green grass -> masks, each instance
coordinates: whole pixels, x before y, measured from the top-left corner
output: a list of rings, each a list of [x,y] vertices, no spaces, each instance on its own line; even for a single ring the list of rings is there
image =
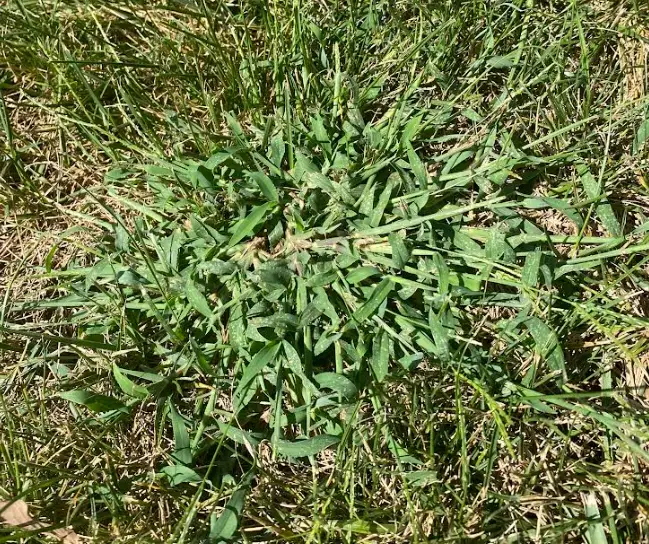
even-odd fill
[[[647,415],[649,296],[649,97],[649,10],[639,2],[556,1],[370,2],[100,2],[11,0],[0,5],[0,200],[4,207],[0,255],[0,500],[23,498],[46,518],[99,542],[556,542],[621,543],[647,540],[649,419]],[[21,534],[0,525],[0,541],[15,541]]]

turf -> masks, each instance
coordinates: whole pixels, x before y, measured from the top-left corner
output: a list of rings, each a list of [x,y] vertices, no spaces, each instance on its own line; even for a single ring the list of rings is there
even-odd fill
[[[585,542],[597,544],[647,540],[648,452],[649,167],[649,9],[635,1],[318,2],[98,1],[8,0],[0,5],[0,196],[4,209],[0,249],[0,500],[22,499],[57,526],[70,526],[93,542]],[[22,533],[0,525],[0,541],[15,541]]]

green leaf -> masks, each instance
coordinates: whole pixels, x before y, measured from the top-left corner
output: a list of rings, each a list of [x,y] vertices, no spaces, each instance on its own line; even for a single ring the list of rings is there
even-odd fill
[[[646,118],[640,126],[636,134],[633,144],[633,151],[634,155],[639,153],[642,149],[644,147],[644,143],[649,139],[649,118]]]
[[[144,387],[137,384],[127,377],[117,365],[113,363],[113,373],[115,380],[120,388],[126,395],[137,398],[144,399],[149,395],[149,391]]]
[[[33,338],[46,341],[55,342],[65,345],[75,345],[93,349],[102,350],[117,351],[120,349],[118,345],[112,344],[107,344],[91,340],[87,340],[82,338],[71,338],[32,331],[7,327],[0,325],[0,332]],[[72,300],[77,300],[73,297],[70,299],[59,299],[51,304],[38,302],[38,307],[67,307]],[[75,303],[72,307],[84,305]],[[83,302],[87,302],[86,298]]]
[[[277,167],[281,167],[282,161],[284,157],[286,150],[286,146],[284,141],[281,135],[276,135],[271,139],[270,148],[270,159],[273,164]]]
[[[244,349],[246,345],[246,331],[247,325],[242,304],[238,303],[233,306],[230,312],[230,316],[227,323],[229,342],[235,350],[240,351]],[[233,300],[238,300],[241,295],[238,285],[233,287]]]
[[[210,533],[209,536],[210,542],[218,542],[228,541],[234,538],[239,528],[239,520],[243,510],[248,492],[248,487],[234,491],[223,511],[217,519],[215,515],[211,521]]]
[[[259,440],[252,434],[230,424],[224,423],[220,421],[216,421],[220,430],[226,437],[239,444],[246,446],[251,446],[255,447],[259,444]]]
[[[376,286],[367,302],[354,312],[349,322],[345,325],[344,330],[348,330],[356,326],[361,324],[375,313],[379,307],[388,296],[393,288],[393,282],[388,278],[383,280]]]
[[[428,173],[424,164],[416,153],[411,145],[408,145],[407,150],[409,164],[411,169],[421,188],[426,188],[428,185]]]
[[[213,170],[220,165],[232,157],[240,148],[234,148],[227,151],[219,151],[215,153],[207,159],[204,163],[204,167],[209,170]]]
[[[319,394],[318,389],[313,384],[310,379],[306,376],[301,358],[297,351],[288,341],[284,340],[282,344],[286,360],[284,365],[301,380],[304,387],[306,389],[314,396]]]
[[[53,259],[56,253],[59,248],[59,244],[55,244],[50,250],[47,255],[45,261],[45,269],[48,274],[52,272],[52,265]]]
[[[379,198],[378,202],[371,215],[369,223],[371,227],[376,227],[380,224],[384,214],[386,208],[390,200],[393,189],[393,183],[391,178],[389,178],[386,185]]]
[[[431,334],[432,334],[436,349],[436,353],[442,361],[450,361],[450,350],[448,334],[446,328],[442,324],[439,318],[432,309],[429,313],[429,325]]]
[[[388,373],[389,357],[389,338],[385,331],[380,330],[373,338],[372,351],[372,357],[370,362],[371,368],[375,378],[378,382],[382,382]]]
[[[249,325],[258,328],[268,327],[277,329],[296,330],[299,325],[299,318],[291,314],[280,312],[264,317],[257,317],[249,319]]]
[[[127,230],[121,225],[117,224],[115,227],[115,248],[120,251],[125,252],[129,252],[131,236]],[[110,264],[104,262],[104,264],[108,264],[110,267]]]
[[[307,279],[306,284],[310,287],[322,287],[327,286],[334,282],[338,278],[338,274],[337,270],[331,270],[331,271],[319,273],[314,275]]]
[[[240,143],[245,144],[247,140],[243,129],[238,121],[232,113],[228,112],[225,115],[227,123],[230,129],[234,135]]]
[[[321,288],[315,288],[314,291],[319,294],[313,301],[314,305],[318,310],[326,315],[330,319],[333,326],[335,327],[339,324],[340,319],[336,311],[336,309],[330,301],[325,290]]]
[[[535,209],[552,208],[563,214],[579,228],[583,227],[583,219],[576,209],[575,210],[568,200],[551,197],[535,197],[533,198],[526,198],[521,201],[521,205],[526,208]]]
[[[342,335],[339,333],[331,333],[325,330],[318,339],[314,348],[314,354],[317,356],[323,353],[330,347],[332,343],[339,339]]]
[[[622,236],[622,229],[613,209],[606,198],[600,200],[596,205],[596,213],[601,222],[612,237]],[[577,172],[580,177],[584,189],[589,199],[597,199],[601,194],[600,185],[591,172],[587,165],[580,163],[577,167]]]
[[[294,176],[296,180],[303,180],[306,174],[311,173],[320,173],[320,169],[306,156],[297,149],[295,153],[296,164],[295,169]]]
[[[267,175],[262,172],[247,172],[248,176],[257,183],[261,191],[268,200],[272,202],[277,202],[279,198],[276,187],[272,181]]]
[[[282,345],[276,341],[264,347],[255,355],[250,363],[245,369],[233,396],[234,398],[234,408],[236,413],[245,406],[244,399],[256,377],[263,371],[265,367],[273,361]]]
[[[436,471],[424,470],[417,471],[405,472],[403,476],[410,484],[416,487],[424,487],[431,484],[440,483],[441,481]]]
[[[128,199],[125,197],[116,193],[109,189],[108,194],[117,201],[144,216],[148,217],[159,224],[165,221],[164,217],[147,205]]]
[[[525,261],[524,267],[523,267],[521,280],[523,284],[528,287],[533,287],[537,285],[538,281],[538,276],[542,255],[541,251],[537,249],[534,252],[527,255]]]
[[[565,379],[566,372],[564,356],[555,332],[550,329],[543,321],[536,317],[532,317],[525,321],[526,326],[530,332],[536,344],[536,350],[539,355],[546,360],[551,369],[560,372],[560,380]]]
[[[378,268],[371,266],[363,266],[354,269],[350,272],[348,274],[346,277],[347,282],[353,285],[357,284],[368,278],[381,273]]]
[[[421,465],[422,463],[420,460],[413,456],[387,431],[386,441],[388,448],[399,461],[400,463],[417,465]]]
[[[494,56],[487,59],[486,64],[491,67],[497,69],[509,68],[515,65],[515,61],[513,56],[510,54],[508,55]]]
[[[314,376],[314,381],[322,388],[330,389],[347,398],[353,398],[357,396],[358,392],[357,388],[351,380],[340,374],[332,372],[324,372]]]
[[[406,124],[403,130],[401,137],[401,143],[402,147],[407,147],[414,139],[419,131],[420,125],[423,118],[423,114],[412,117]],[[412,167],[412,161],[411,164]]]
[[[311,118],[311,126],[318,145],[322,147],[329,156],[332,150],[329,135],[324,125],[323,119],[317,112],[314,117]]]
[[[253,233],[256,226],[266,215],[269,210],[273,208],[274,202],[270,202],[253,208],[249,214],[239,223],[232,236],[229,242],[229,247],[234,246],[242,240]]]
[[[203,478],[200,476],[192,469],[182,465],[173,465],[169,466],[165,466],[159,473],[169,479],[169,483],[172,487],[184,483],[198,483],[203,481]]]
[[[434,264],[437,272],[438,279],[438,283],[439,291],[441,295],[445,295],[449,292],[450,280],[450,272],[448,267],[442,256],[438,253],[435,253],[432,258]]]
[[[134,376],[152,383],[158,383],[165,380],[165,379],[162,375],[153,373],[130,370],[122,368],[120,370],[122,374]]]
[[[191,278],[187,278],[186,285],[186,295],[188,300],[192,307],[207,318],[213,318],[213,313],[207,299],[199,290]]]
[[[492,228],[489,232],[489,236],[485,245],[485,253],[488,259],[498,262],[508,249],[508,245],[506,241],[505,236],[501,231],[496,228]]]
[[[601,265],[601,261],[593,260],[589,262],[587,261],[574,264],[570,264],[561,266],[554,271],[554,278],[557,279],[565,275],[579,271],[589,270],[595,268],[599,268]]]
[[[229,275],[236,271],[237,269],[236,265],[232,262],[228,262],[216,259],[208,261],[202,262],[196,267],[200,272],[206,274],[211,274],[219,276],[224,276]]]
[[[184,421],[173,404],[169,401],[170,415],[172,423],[174,442],[174,452],[171,456],[175,461],[184,465],[188,465],[192,463],[192,457],[189,434]]]
[[[195,170],[191,171],[191,177],[194,182],[195,186],[204,189],[214,189],[214,176],[211,170],[207,168],[203,165],[198,165]]]
[[[145,171],[150,175],[156,177],[167,178],[171,177],[172,179],[174,175],[173,169],[162,166],[156,165],[145,165]]]
[[[338,443],[341,440],[337,436],[322,434],[309,439],[292,441],[277,440],[277,453],[288,457],[295,458],[313,456],[330,447]]]
[[[582,494],[582,498],[584,506],[584,512],[588,523],[587,536],[588,544],[608,544],[608,542],[603,524],[602,517],[598,507],[596,495],[592,491],[588,491]]]
[[[120,272],[116,275],[117,283],[121,285],[138,287],[141,285],[146,285],[150,283],[146,278],[139,274],[135,271],[131,269],[128,269]]]
[[[121,168],[115,168],[110,170],[106,173],[104,177],[106,181],[114,182],[115,181],[123,180],[129,177],[130,173],[129,171]]]
[[[83,390],[72,390],[57,394],[57,396],[63,399],[73,403],[82,405],[94,412],[99,412],[118,411],[128,413],[128,407],[118,399],[89,391]]]
[[[395,233],[389,234],[388,239],[392,249],[392,260],[396,268],[403,269],[410,258],[410,253],[401,236]]]

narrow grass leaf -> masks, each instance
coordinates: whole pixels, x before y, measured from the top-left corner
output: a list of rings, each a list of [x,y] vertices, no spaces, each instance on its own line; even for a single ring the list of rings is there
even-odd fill
[[[646,118],[640,126],[636,134],[633,144],[633,150],[634,154],[638,154],[642,149],[646,141],[649,140],[649,118]]]
[[[356,237],[378,236],[404,229],[409,229],[430,221],[440,221],[457,216],[461,216],[473,210],[483,208],[492,208],[503,201],[504,197],[497,197],[492,199],[480,202],[476,202],[463,206],[448,206],[437,212],[428,215],[394,221],[394,222],[381,226],[357,232]],[[383,215],[383,211],[381,211],[381,216]]]
[[[559,372],[561,379],[564,379],[566,374],[565,363],[563,352],[559,344],[556,333],[549,328],[543,321],[536,317],[531,317],[525,323],[533,338],[536,344],[537,353],[546,360],[551,369]]]
[[[432,258],[434,264],[436,269],[439,291],[441,295],[445,295],[449,292],[450,280],[450,271],[448,266],[441,255],[439,253],[435,253]]]
[[[510,55],[506,55],[494,56],[487,59],[486,64],[491,67],[497,69],[509,68],[515,65],[515,60],[510,53]]]
[[[173,487],[185,483],[198,483],[203,481],[203,478],[196,473],[193,469],[182,465],[171,465],[161,469],[160,474],[164,476],[169,480],[169,484]]]
[[[617,237],[622,235],[622,229],[613,209],[606,199],[602,199],[596,206],[596,213],[603,225],[612,237]],[[592,174],[588,166],[584,164],[577,165],[577,172],[580,178],[585,191],[589,199],[596,199],[600,196],[601,192],[599,183]]]
[[[426,188],[428,185],[428,173],[424,164],[414,150],[412,145],[408,144],[407,151],[408,159],[411,169],[421,188]]]
[[[410,259],[410,252],[406,246],[401,236],[396,233],[391,233],[388,237],[388,239],[392,249],[392,260],[396,268],[403,269]]]
[[[279,342],[274,342],[264,347],[254,356],[252,360],[245,368],[238,385],[234,393],[234,408],[237,413],[243,406],[243,402],[253,382],[264,369],[268,365],[274,360],[281,346]]]
[[[378,202],[374,208],[369,221],[371,227],[376,227],[380,224],[382,220],[387,206],[390,201],[391,196],[393,189],[393,183],[391,179],[388,179],[387,183],[379,198]]]
[[[170,415],[171,419],[174,439],[174,450],[172,457],[175,461],[184,465],[190,465],[192,462],[192,457],[189,434],[184,420],[177,410],[173,403],[169,402]]]
[[[139,385],[134,382],[123,373],[119,366],[113,363],[113,375],[117,384],[126,395],[136,398],[144,399],[149,395],[149,391],[144,387]]]
[[[229,242],[230,247],[235,245],[253,233],[256,226],[266,215],[269,210],[274,206],[274,203],[270,202],[253,208],[249,214],[239,223],[232,236]]]
[[[430,333],[432,334],[436,349],[436,353],[441,360],[446,362],[450,360],[450,349],[448,332],[447,331],[442,324],[439,318],[432,309],[429,314],[429,321]]]
[[[218,276],[226,276],[231,274],[237,270],[237,268],[235,264],[231,262],[228,262],[216,259],[208,261],[202,262],[196,267],[200,272],[206,274],[212,274]]]
[[[373,337],[372,352],[372,356],[370,362],[372,371],[375,378],[379,383],[383,381],[388,374],[389,356],[389,338],[385,331],[381,331]]]
[[[597,498],[593,492],[589,492],[587,493],[582,493],[582,499],[584,506],[584,512],[588,523],[587,538],[589,544],[608,544],[608,541],[597,502]]]
[[[277,453],[290,458],[295,458],[306,457],[315,455],[336,444],[340,441],[340,437],[324,434],[309,439],[292,441],[277,440]]]
[[[211,542],[224,542],[229,541],[234,538],[239,528],[240,519],[248,492],[248,487],[238,490],[234,492],[228,501],[220,516],[214,520],[211,524],[209,537]]]
[[[335,341],[340,338],[341,334],[339,333],[329,333],[325,330],[318,339],[314,348],[314,353],[316,356],[321,354],[325,352],[331,345]]]
[[[81,338],[74,338],[36,332],[8,327],[0,325],[0,332],[33,338],[45,341],[49,341],[66,345],[72,345],[84,347],[92,349],[112,351],[117,351],[121,348],[115,344],[109,344],[92,340],[88,340]],[[82,299],[87,305],[87,299]],[[75,306],[82,306],[86,304],[78,304]],[[57,307],[55,304],[51,307]]]
[[[259,443],[259,439],[249,432],[234,426],[234,425],[225,423],[218,421],[217,423],[221,432],[228,438],[237,443],[249,447],[256,447]]]
[[[85,390],[72,390],[57,394],[58,397],[73,403],[82,405],[94,412],[99,412],[97,413],[112,411],[128,412],[127,406],[122,402],[115,398]]]
[[[187,278],[185,286],[187,299],[193,308],[206,317],[210,318],[214,316],[207,299],[199,289],[191,278]]]
[[[164,221],[164,217],[159,213],[150,207],[117,194],[109,190],[109,195],[122,205],[151,219],[158,223],[162,223]]]
[[[353,285],[357,284],[368,278],[381,273],[378,268],[371,266],[361,266],[350,271],[346,277],[347,282]]]
[[[277,190],[272,180],[267,175],[262,172],[248,172],[248,176],[254,181],[256,182],[264,196],[271,202],[277,202],[279,198]]]
[[[542,254],[540,250],[527,254],[521,275],[522,284],[528,287],[533,287],[537,285],[538,281],[538,276],[541,262]]]
[[[333,372],[324,372],[314,376],[314,381],[322,388],[329,389],[349,399],[356,397],[358,393],[358,389],[351,380],[344,376]]]
[[[349,322],[345,325],[344,330],[347,330],[361,324],[373,315],[377,311],[379,307],[388,296],[392,290],[394,285],[390,279],[386,278],[379,283],[375,288],[366,303],[361,306],[358,310],[354,312]]]
[[[288,341],[284,340],[282,344],[285,357],[285,364],[287,368],[301,380],[304,388],[312,395],[318,395],[319,391],[311,381],[305,374],[302,359],[295,348]]]
[[[436,471],[424,470],[420,470],[418,471],[412,471],[404,473],[403,476],[411,485],[422,488],[435,483],[439,483],[440,479]]]
[[[191,176],[194,182],[198,188],[207,189],[214,189],[214,178],[213,174],[210,169],[207,168],[203,165],[198,165],[195,170],[191,170]]]

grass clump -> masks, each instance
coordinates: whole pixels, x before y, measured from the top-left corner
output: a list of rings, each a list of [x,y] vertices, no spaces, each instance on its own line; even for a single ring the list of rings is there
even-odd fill
[[[647,380],[647,127],[645,11],[631,1],[613,7],[595,2],[325,3],[131,3],[125,5],[19,2],[3,5],[3,135],[2,192],[7,224],[2,261],[0,464],[0,499],[21,497],[96,541],[424,542],[430,540],[505,542],[551,541],[621,542],[645,539],[647,417],[644,409]]]

